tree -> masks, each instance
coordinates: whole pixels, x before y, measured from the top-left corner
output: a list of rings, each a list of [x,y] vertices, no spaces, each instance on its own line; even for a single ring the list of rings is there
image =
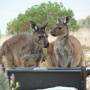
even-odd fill
[[[30,20],[32,20],[38,23],[38,25],[40,25],[46,21],[47,20],[49,24],[47,29],[49,32],[50,28],[51,30],[53,26],[56,22],[57,18],[64,16],[71,16],[70,24],[69,25],[71,29],[71,30],[75,30],[78,29],[78,25],[76,20],[74,19],[74,15],[72,10],[71,9],[67,9],[62,5],[64,4],[60,3],[59,4],[55,2],[56,3],[47,2],[49,3],[42,3],[41,5],[37,5],[33,6],[32,7],[27,9],[24,14],[19,14],[17,18],[16,18],[12,21],[10,21],[7,25],[8,34],[9,33],[13,33],[11,34],[18,32],[27,31],[31,31],[30,26]]]

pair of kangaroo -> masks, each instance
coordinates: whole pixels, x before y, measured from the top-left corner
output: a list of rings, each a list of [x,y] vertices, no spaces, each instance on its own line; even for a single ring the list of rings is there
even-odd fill
[[[54,36],[59,38],[55,41],[56,42],[50,43],[48,41],[48,36],[45,30],[47,23],[46,23],[41,27],[38,26],[35,22],[31,21],[31,27],[32,27],[34,31],[32,35],[31,34],[26,32],[18,34],[9,39],[4,42],[0,50],[0,60],[5,66],[6,67],[26,66],[34,66],[32,65],[38,66],[43,56],[43,48],[47,48],[48,53],[47,51],[49,57],[48,62],[50,66],[61,67],[70,67],[83,66],[85,64],[83,58],[83,52],[81,46],[79,42],[75,37],[71,36],[69,36],[69,32],[67,24],[69,19],[68,17],[65,17],[64,20],[58,20],[58,22],[55,26],[50,33]],[[5,56],[6,59],[2,61],[2,56]]]

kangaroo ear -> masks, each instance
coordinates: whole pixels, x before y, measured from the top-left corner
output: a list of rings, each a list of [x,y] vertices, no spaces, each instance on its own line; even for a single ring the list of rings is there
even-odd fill
[[[31,25],[32,28],[36,31],[39,29],[35,22],[34,21],[30,21]]]
[[[66,24],[68,23],[71,17],[72,16],[67,16],[65,17],[64,18],[63,23]]]
[[[48,25],[48,24],[47,20],[42,27],[40,28],[44,30],[45,30],[45,29]]]

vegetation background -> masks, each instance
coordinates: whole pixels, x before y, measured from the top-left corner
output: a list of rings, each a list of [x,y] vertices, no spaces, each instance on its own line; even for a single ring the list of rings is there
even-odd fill
[[[40,25],[46,21],[48,21],[49,24],[47,30],[48,31],[52,28],[55,23],[56,23],[58,17],[59,18],[65,16],[69,16],[71,17],[69,25],[71,31],[72,30],[74,31],[79,29],[79,26],[76,20],[75,20],[73,11],[71,9],[67,9],[62,5],[64,4],[60,3],[58,4],[57,2],[53,3],[49,2],[47,3],[43,3],[39,5],[32,6],[32,7],[27,9],[24,14],[22,14],[20,13],[17,17],[12,20],[13,21],[8,22],[7,27],[7,32],[12,34],[15,33],[26,31],[30,31],[31,33],[30,24],[30,20],[33,20],[39,24],[37,25]]]

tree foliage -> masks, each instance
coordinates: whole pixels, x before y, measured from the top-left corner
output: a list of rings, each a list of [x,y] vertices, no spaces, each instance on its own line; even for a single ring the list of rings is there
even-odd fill
[[[79,24],[80,22],[80,27],[84,28],[82,27],[89,28],[90,30],[90,16],[88,16],[84,19],[80,20]]]
[[[52,29],[53,26],[56,22],[57,18],[64,16],[71,16],[71,19],[69,25],[71,30],[74,30],[78,29],[78,25],[76,20],[74,19],[74,15],[72,10],[68,9],[65,8],[62,3],[59,3],[59,4],[55,2],[56,3],[47,2],[49,3],[43,3],[39,5],[32,6],[32,7],[27,9],[24,14],[19,14],[18,17],[8,23],[7,26],[8,33],[12,33],[13,35],[13,33],[27,31],[31,31],[30,26],[30,20],[32,20],[38,23],[38,25],[41,25],[43,23],[47,20],[49,25],[48,26],[47,30],[50,31],[48,30]]]

